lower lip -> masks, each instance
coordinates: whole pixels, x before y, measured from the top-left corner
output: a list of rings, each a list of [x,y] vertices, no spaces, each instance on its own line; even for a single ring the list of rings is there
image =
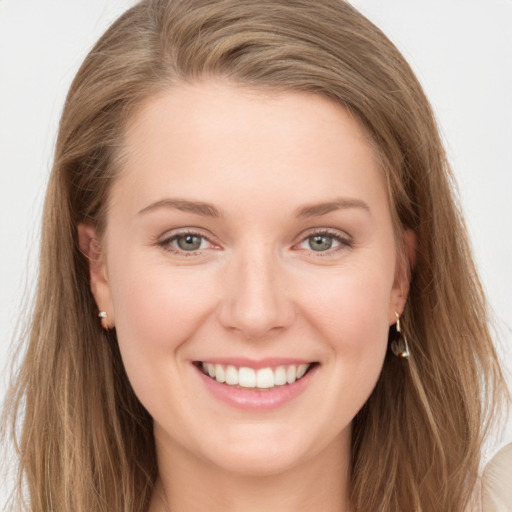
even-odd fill
[[[247,410],[270,410],[275,409],[291,401],[304,392],[316,371],[318,364],[311,369],[300,379],[291,384],[276,387],[268,390],[242,389],[221,383],[207,376],[198,368],[194,364],[194,367],[208,390],[218,399],[236,408]]]

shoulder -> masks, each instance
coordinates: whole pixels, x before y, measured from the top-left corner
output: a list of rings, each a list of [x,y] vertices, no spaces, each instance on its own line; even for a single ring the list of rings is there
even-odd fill
[[[496,454],[487,465],[484,471],[482,482],[482,498],[483,512],[512,512],[512,442],[500,450]]]

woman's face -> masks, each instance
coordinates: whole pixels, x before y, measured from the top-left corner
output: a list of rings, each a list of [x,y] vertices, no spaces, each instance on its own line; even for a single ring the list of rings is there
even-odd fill
[[[319,96],[295,92],[266,94],[215,81],[177,87],[148,101],[129,124],[125,140],[127,152],[122,171],[112,191],[101,258],[91,265],[91,286],[99,308],[108,312],[108,322],[115,325],[123,361],[134,391],[154,419],[156,443],[162,450],[214,464],[218,467],[249,474],[278,472],[334,452],[348,453],[351,422],[374,388],[387,350],[388,329],[403,307],[408,286],[405,270],[399,264],[384,179],[373,152],[357,122],[343,108]],[[80,226],[81,247],[93,247],[94,229]]]

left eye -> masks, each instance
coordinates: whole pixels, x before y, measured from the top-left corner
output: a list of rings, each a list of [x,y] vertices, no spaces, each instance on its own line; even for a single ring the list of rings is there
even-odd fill
[[[338,236],[333,235],[326,233],[317,233],[308,237],[302,241],[299,245],[300,248],[303,249],[311,250],[315,252],[325,252],[330,250],[335,249],[345,243],[347,246],[349,242],[344,242],[342,238]]]
[[[204,237],[196,234],[187,233],[176,235],[169,239],[165,242],[176,249],[187,252],[195,251],[207,248],[209,245],[209,241]]]

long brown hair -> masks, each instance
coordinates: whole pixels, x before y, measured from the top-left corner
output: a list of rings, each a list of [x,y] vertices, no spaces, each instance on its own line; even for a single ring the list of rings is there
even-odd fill
[[[412,355],[407,363],[389,354],[372,395],[353,421],[351,496],[355,512],[460,511],[467,509],[477,481],[482,440],[503,389],[503,380],[488,328],[486,304],[469,249],[466,231],[452,193],[452,179],[431,108],[409,65],[381,31],[343,0],[148,0],[136,5],[117,20],[89,53],[71,86],[62,116],[53,167],[45,203],[38,291],[25,359],[12,386],[6,408],[14,432],[19,424],[19,495],[26,484],[31,512],[141,512],[147,510],[157,471],[151,418],[133,393],[124,370],[113,331],[105,341],[89,286],[87,261],[78,248],[77,223],[90,222],[101,232],[107,217],[109,192],[122,165],[124,127],[145,99],[180,82],[219,77],[237,84],[270,90],[299,90],[325,96],[345,106],[360,122],[377,149],[388,185],[396,232],[410,227],[417,235],[417,251],[408,303],[402,319]]]

